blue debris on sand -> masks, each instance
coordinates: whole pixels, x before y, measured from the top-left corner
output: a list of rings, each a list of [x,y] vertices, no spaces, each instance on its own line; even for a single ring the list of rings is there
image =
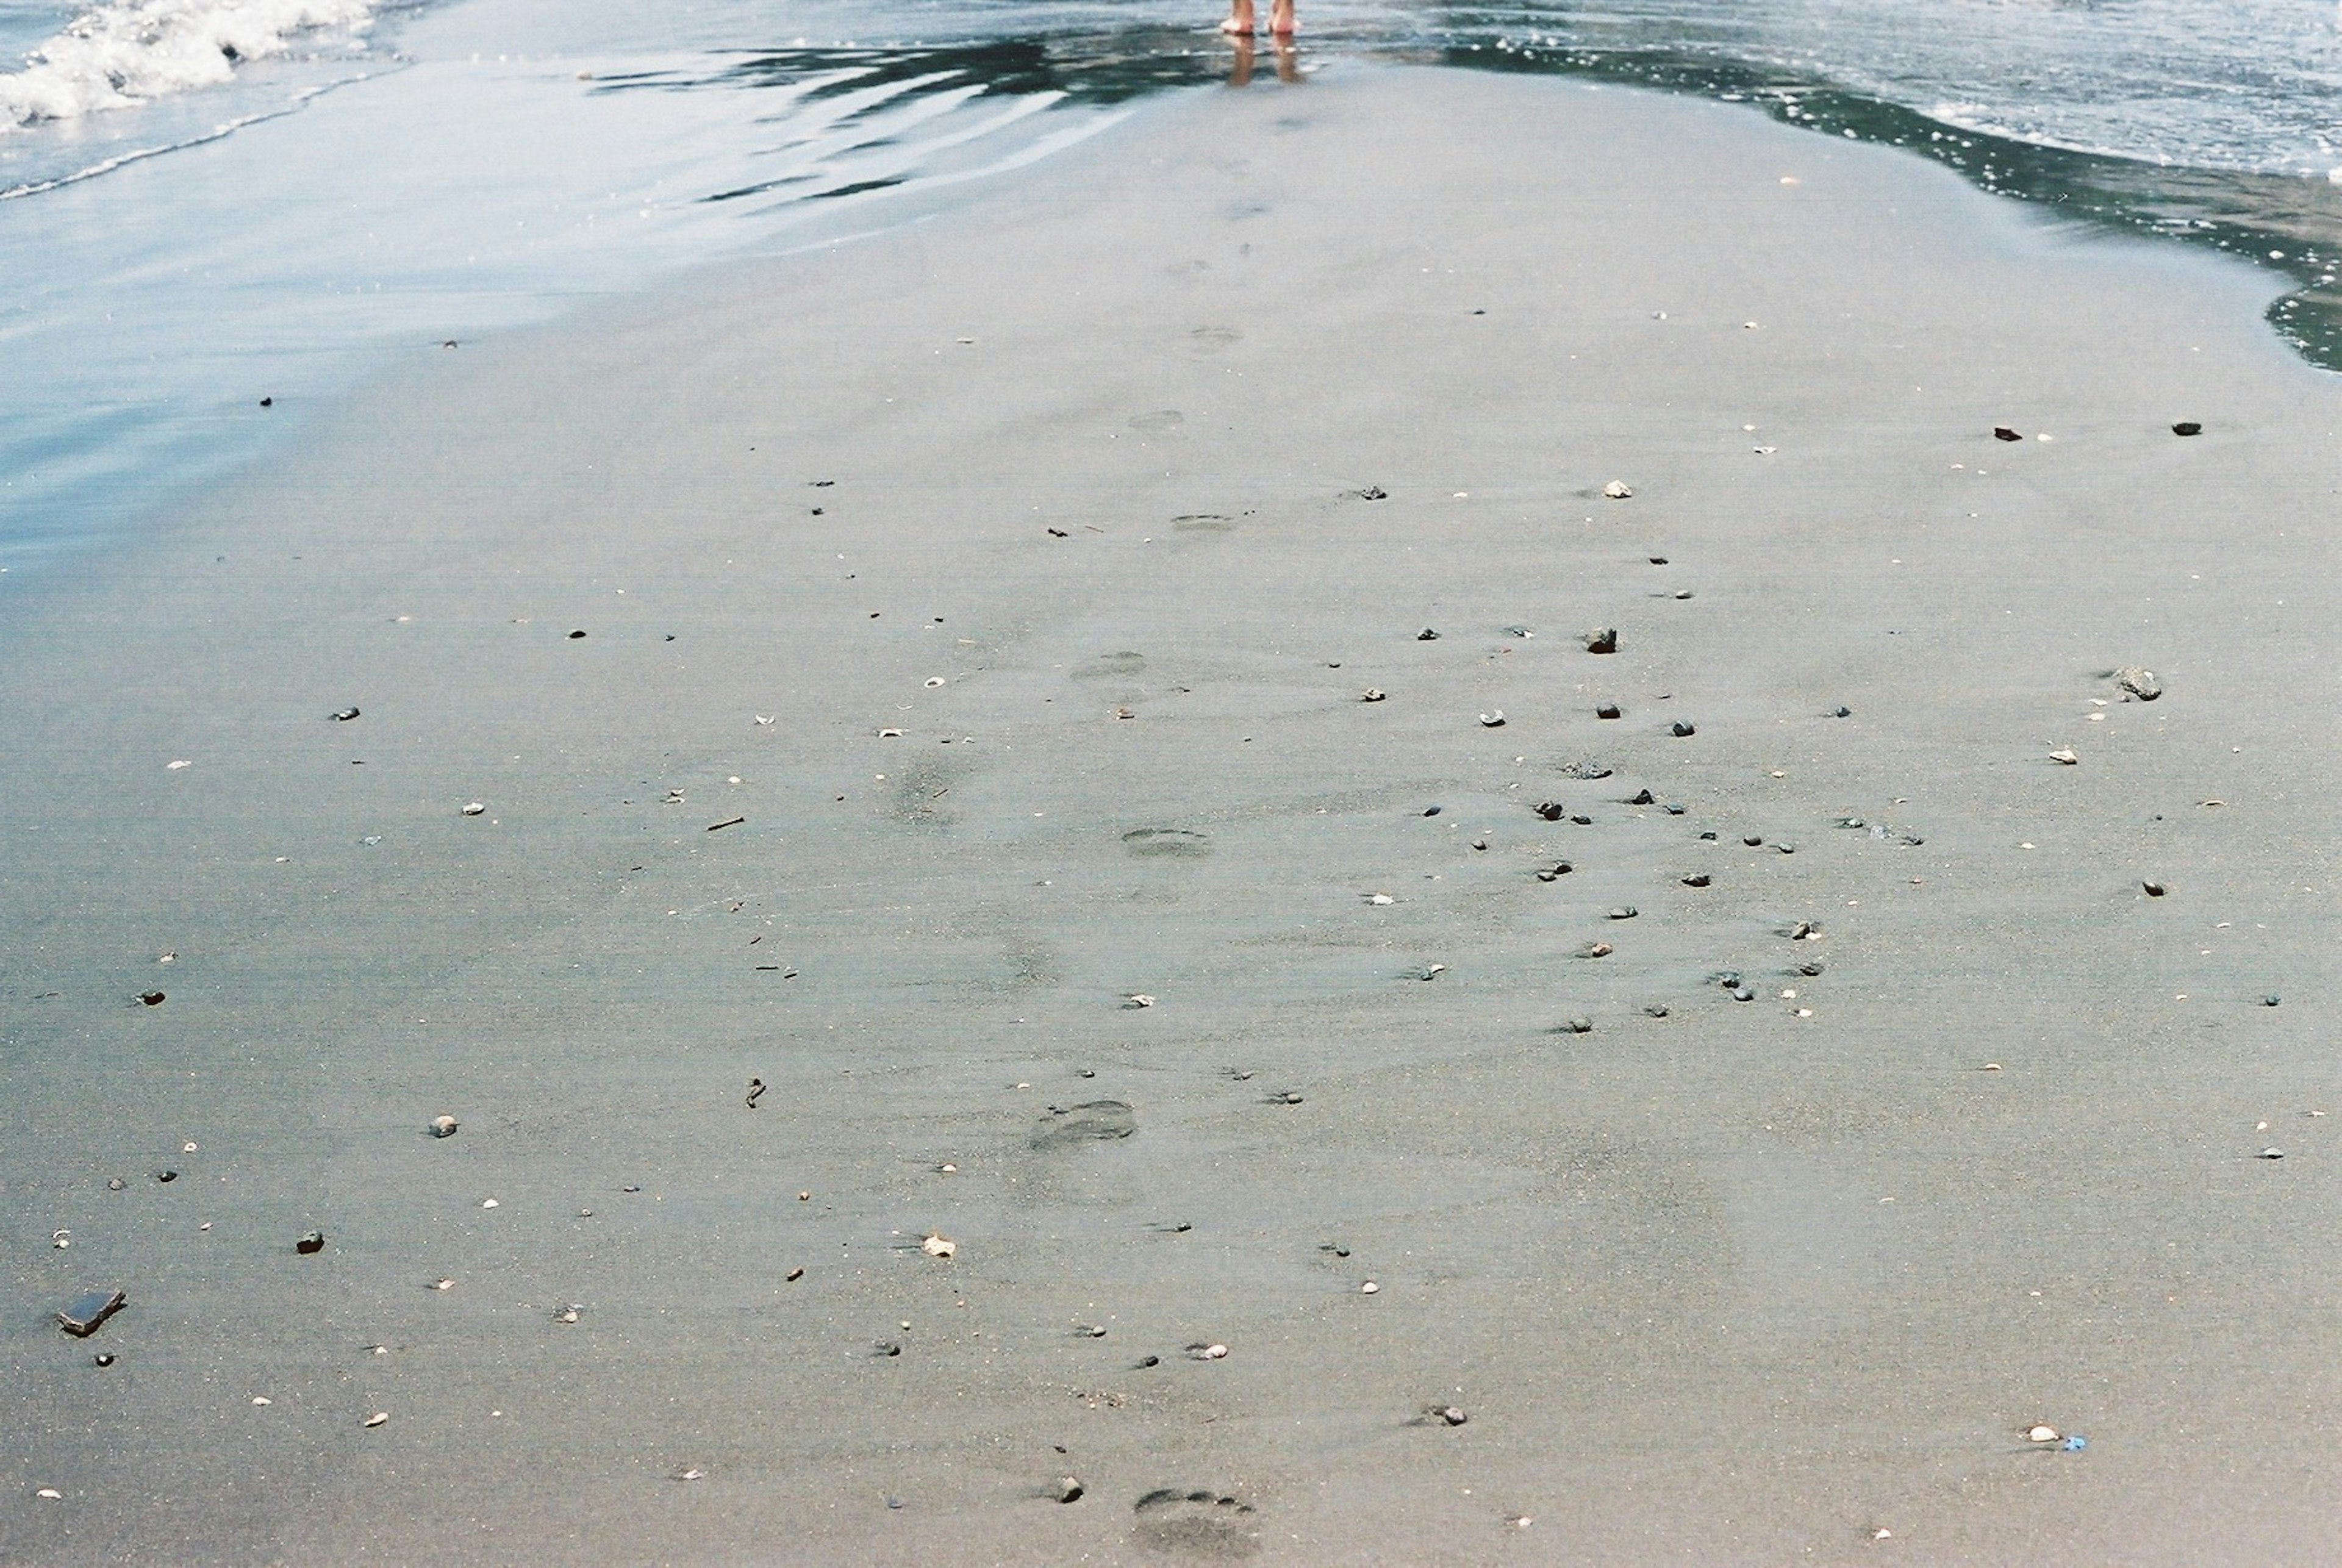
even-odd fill
[[[2087,1438],[2080,1433],[2065,1437],[2060,1444],[2062,1451],[2069,1453],[2077,1453],[2085,1450],[2087,1445]]]

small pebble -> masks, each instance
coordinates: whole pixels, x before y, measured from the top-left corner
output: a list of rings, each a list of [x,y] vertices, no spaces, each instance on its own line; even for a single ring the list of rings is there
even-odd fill
[[[1504,713],[1500,708],[1490,713],[1483,713],[1478,715],[1478,722],[1484,727],[1493,728],[1504,726],[1506,722]]]
[[[2280,997],[2276,994],[2268,994],[2262,998],[2262,1005],[2269,1007],[2275,1007],[2280,1004]]]
[[[1755,998],[1755,992],[1745,985],[1733,989],[1732,995],[1736,1001],[1744,1003],[1752,1002]]]
[[[1563,1027],[1569,1033],[1581,1034],[1590,1033],[1594,1026],[1591,1019],[1578,1015],[1568,1020]]]
[[[1639,912],[1635,906],[1621,905],[1610,908],[1607,912],[1607,918],[1616,922],[1636,918]]]
[[[789,1283],[796,1283],[804,1276],[805,1271],[801,1266],[791,1270],[785,1275],[785,1282]]]
[[[932,1233],[926,1236],[921,1244],[921,1250],[928,1256],[939,1259],[948,1260],[956,1255],[956,1243],[938,1233]]]
[[[2077,754],[2069,748],[2059,748],[2050,751],[2048,754],[2052,760],[2067,766],[2077,765],[2079,760]]]
[[[1360,1288],[1360,1293],[1368,1295],[1378,1293],[1379,1286],[1376,1282],[1370,1280],[1363,1283]]]
[[[1683,885],[1696,888],[1703,888],[1711,885],[1711,877],[1706,873],[1695,873],[1684,876],[1680,879]]]
[[[1441,1423],[1452,1427],[1460,1426],[1468,1421],[1468,1413],[1458,1406],[1450,1405],[1432,1408],[1427,1413]]]
[[[1669,1015],[1669,1009],[1664,1004],[1652,1004],[1645,1006],[1643,1010],[1646,1014],[1653,1018],[1664,1018]]]
[[[1593,959],[1597,959],[1610,955],[1614,950],[1610,944],[1596,942],[1582,949],[1582,956]]]
[[[385,1424],[390,1418],[387,1412],[378,1412],[367,1416],[362,1423],[365,1428],[376,1428]]]
[[[429,1124],[429,1132],[434,1137],[443,1139],[452,1136],[458,1129],[459,1122],[451,1115],[443,1114],[435,1118]]]
[[[2166,895],[2167,889],[2162,883],[2152,881],[2142,882],[2142,889],[2146,895],[2151,898],[2160,898]]]
[[[2006,426],[1996,426],[1994,432],[1996,439],[2008,443],[2019,442],[2023,440],[2021,434],[2012,428]]]
[[[1620,500],[1630,498],[1634,492],[1624,481],[1613,480],[1606,484],[1603,491],[1605,497],[1615,500]]]
[[[467,817],[474,817],[484,814],[486,809],[484,803],[475,801],[465,804],[461,809],[461,814]]]
[[[1841,705],[1832,710],[1831,716],[1841,719],[1852,716],[1852,710],[1847,706]]]
[[[1621,717],[1621,710],[1618,704],[1612,703],[1605,703],[1597,705],[1596,712],[1598,718],[1605,720],[1615,720]]]
[[[1386,700],[1387,694],[1379,688],[1369,688],[1361,694],[1360,701],[1366,703],[1379,703]]]
[[[1618,633],[1615,627],[1600,627],[1586,634],[1584,640],[1587,652],[1598,654],[1611,654],[1616,652],[1618,641]]]
[[[295,1241],[295,1252],[304,1255],[313,1255],[322,1251],[325,1244],[325,1239],[322,1233],[314,1230],[305,1233]]]
[[[1215,1343],[1206,1344],[1199,1343],[1189,1347],[1189,1354],[1195,1359],[1207,1361],[1225,1359],[1229,1353],[1228,1347],[1223,1343]]]
[[[1762,835],[1752,834],[1744,836],[1743,840],[1744,845],[1750,847],[1757,847],[1762,845],[1764,842]]]
[[[2257,1157],[2262,1159],[2274,1161],[2285,1158],[2284,1153],[2280,1148],[2269,1147],[2264,1149]]]
[[[2194,436],[2201,434],[2202,426],[2200,423],[2194,421],[2182,421],[2174,424],[2171,428],[2174,434],[2184,437]]]
[[[1435,629],[1426,627],[1417,634],[1416,640],[1426,642],[1438,640],[1440,635]]]
[[[1696,725],[1678,720],[1671,725],[1671,734],[1677,738],[1686,738],[1696,734]]]
[[[1078,1479],[1072,1476],[1062,1476],[1057,1479],[1052,1494],[1056,1502],[1061,1504],[1067,1504],[1076,1502],[1084,1495],[1085,1488]]]

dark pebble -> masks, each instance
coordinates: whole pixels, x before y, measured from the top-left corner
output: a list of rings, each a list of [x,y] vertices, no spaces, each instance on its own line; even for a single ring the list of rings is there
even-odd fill
[[[2159,898],[2165,896],[2167,890],[2162,883],[2152,881],[2144,881],[2141,885],[2146,895],[2151,898]]]
[[[333,720],[338,722],[347,722],[360,717],[360,710],[355,706],[349,706],[334,711],[329,716]]]
[[[1664,807],[1665,812],[1671,816],[1679,816],[1686,814],[1686,807],[1680,804],[1669,804]]]
[[[1068,1504],[1078,1501],[1085,1493],[1085,1489],[1078,1480],[1071,1477],[1064,1477],[1057,1482],[1052,1493],[1055,1501],[1061,1504]]]
[[[1538,870],[1536,875],[1540,881],[1551,882],[1565,874],[1568,874],[1574,869],[1568,862],[1557,862],[1552,867]]]
[[[1580,1034],[1590,1033],[1594,1026],[1590,1019],[1581,1016],[1569,1019],[1563,1027],[1567,1033]]]
[[[581,629],[575,629],[567,634],[569,640],[581,640],[586,637],[586,633]]]
[[[1693,591],[1687,590],[1675,592],[1673,597],[1679,601],[1687,601],[1695,597]]]
[[[274,400],[273,396],[265,396],[260,400],[259,405],[265,408],[273,406]]]
[[[1646,788],[1639,791],[1636,796],[1630,798],[1625,803],[1633,805],[1647,805],[1656,804],[1655,798],[1649,790]]]
[[[113,1366],[117,1357],[112,1353],[96,1353],[93,1357],[93,1363],[101,1368]]]
[[[2262,1005],[2269,1007],[2275,1007],[2280,1004],[2280,997],[2275,994],[2270,994],[2264,996],[2262,1000]]]
[[[1702,841],[1710,842],[1717,842],[1719,834],[1716,832],[1711,830],[1703,832],[1698,835]]]
[[[1735,988],[1732,994],[1734,1000],[1744,1003],[1752,1002],[1755,998],[1754,991],[1745,986]]]
[[[1715,973],[1710,977],[1711,981],[1727,988],[1736,987],[1742,984],[1743,977],[1740,972],[1727,970]]]
[[[1749,847],[1762,846],[1764,841],[1761,835],[1744,835],[1743,841],[1744,844]]]
[[[322,1233],[314,1230],[297,1238],[295,1244],[295,1251],[302,1255],[311,1255],[323,1251],[326,1241]]]
[[[1605,703],[1597,705],[1596,712],[1598,718],[1605,720],[1615,720],[1621,717],[1621,708],[1616,704]]]
[[[156,1173],[155,1178],[159,1183],[167,1183],[175,1182],[178,1176],[178,1173],[175,1170],[165,1170]]]
[[[1460,1426],[1469,1420],[1467,1413],[1460,1407],[1451,1405],[1438,1408],[1430,1413],[1436,1419],[1449,1427]]]
[[[1671,725],[1671,732],[1673,735],[1679,738],[1689,737],[1696,734],[1695,725],[1678,720]]]
[[[109,1190],[117,1192],[125,1190],[126,1184],[123,1179],[118,1177],[115,1177],[108,1180],[107,1186]]]
[[[898,1357],[902,1352],[902,1347],[899,1343],[889,1341],[876,1342],[873,1348],[873,1355],[879,1357]]]
[[[1425,809],[1421,814],[1424,817],[1435,817],[1441,814],[1443,808],[1438,805],[1434,805]]]
[[[1818,963],[1809,962],[1797,965],[1797,972],[1802,975],[1809,977],[1818,975],[1824,972],[1824,965]]]
[[[1775,846],[1779,854],[1793,854],[1797,852],[1795,844],[1782,843]]]
[[[1643,1010],[1646,1015],[1656,1019],[1669,1016],[1669,1009],[1663,1004],[1653,1004],[1646,1006]]]
[[[1575,825],[1585,826],[1591,825],[1593,820],[1590,815],[1581,814],[1572,814],[1568,820]]]
[[[1549,822],[1558,822],[1566,813],[1566,806],[1559,803],[1543,801],[1531,809],[1543,819]]]
[[[1615,627],[1596,628],[1586,634],[1585,641],[1587,651],[1594,654],[1616,654],[1619,634]]]
[[[166,994],[159,990],[140,994],[138,999],[144,1004],[150,1007],[160,1005],[166,998]]]
[[[1416,640],[1426,642],[1438,640],[1440,635],[1436,630],[1426,627],[1417,634]]]
[[[1636,918],[1639,913],[1635,906],[1623,905],[1611,907],[1607,912],[1607,918],[1616,922]]]
[[[2185,437],[2199,434],[2202,429],[2200,423],[2193,421],[2182,421],[2174,424],[2171,428],[2175,434]]]
[[[1154,1355],[1149,1355],[1141,1359],[1136,1364],[1139,1369],[1145,1369],[1153,1368],[1160,1364],[1160,1357]]]
[[[1652,565],[1665,565],[1668,564],[1668,558],[1662,555],[1651,555],[1646,558]]]
[[[1684,885],[1697,888],[1710,886],[1711,877],[1706,873],[1696,873],[1683,876],[1680,880]]]
[[[113,1313],[125,1305],[126,1294],[120,1289],[100,1289],[85,1290],[55,1315],[60,1328],[71,1335],[85,1338],[95,1332]]]
[[[1371,484],[1356,493],[1358,498],[1366,501],[1377,501],[1387,498],[1387,492],[1377,484]]]
[[[1847,706],[1841,705],[1832,710],[1831,716],[1842,719],[1852,716],[1852,710]]]
[[[795,1283],[803,1277],[805,1271],[802,1267],[796,1267],[788,1272],[785,1276],[785,1283]]]
[[[2000,441],[2012,443],[2023,440],[2022,434],[2008,426],[1997,426],[1994,431],[1995,437]]]

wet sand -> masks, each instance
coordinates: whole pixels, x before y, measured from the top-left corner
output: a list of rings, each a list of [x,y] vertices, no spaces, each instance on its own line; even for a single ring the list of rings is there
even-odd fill
[[[0,621],[0,1076],[10,1310],[0,1325],[0,1558],[10,1562],[1698,1563],[2318,1561],[2331,1535],[2342,1111],[2322,999],[2334,984],[2335,383],[2291,362],[2257,320],[2267,286],[2242,269],[2061,230],[1912,161],[1709,105],[1496,75],[1348,69],[1164,105],[907,234],[729,271],[542,332],[443,350],[310,421],[303,449]],[[84,1341],[51,1318],[85,1284],[122,1287],[129,1305]],[[2155,671],[2151,704],[2107,673]]]

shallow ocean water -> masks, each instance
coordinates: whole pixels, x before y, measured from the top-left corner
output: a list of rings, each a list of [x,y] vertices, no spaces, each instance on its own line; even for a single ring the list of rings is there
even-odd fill
[[[645,286],[683,267],[904,223],[967,182],[1046,156],[1161,92],[1225,80],[1232,57],[1208,6],[1029,0],[896,0],[879,7],[767,0],[686,0],[663,6],[528,0],[114,0],[85,12],[41,0],[0,0],[0,52],[40,55],[0,85],[0,554],[1,584],[153,520],[170,497],[267,452],[315,402],[394,357]],[[1344,0],[1303,7],[1302,69],[1357,56],[1590,77],[1732,100],[1819,134],[1897,144],[2070,220],[2221,247],[2291,280],[2270,322],[2313,363],[2342,368],[2342,15],[2334,6],[2255,0],[2208,9],[2166,0],[2031,5],[1970,0],[1791,0],[1477,5]]]

